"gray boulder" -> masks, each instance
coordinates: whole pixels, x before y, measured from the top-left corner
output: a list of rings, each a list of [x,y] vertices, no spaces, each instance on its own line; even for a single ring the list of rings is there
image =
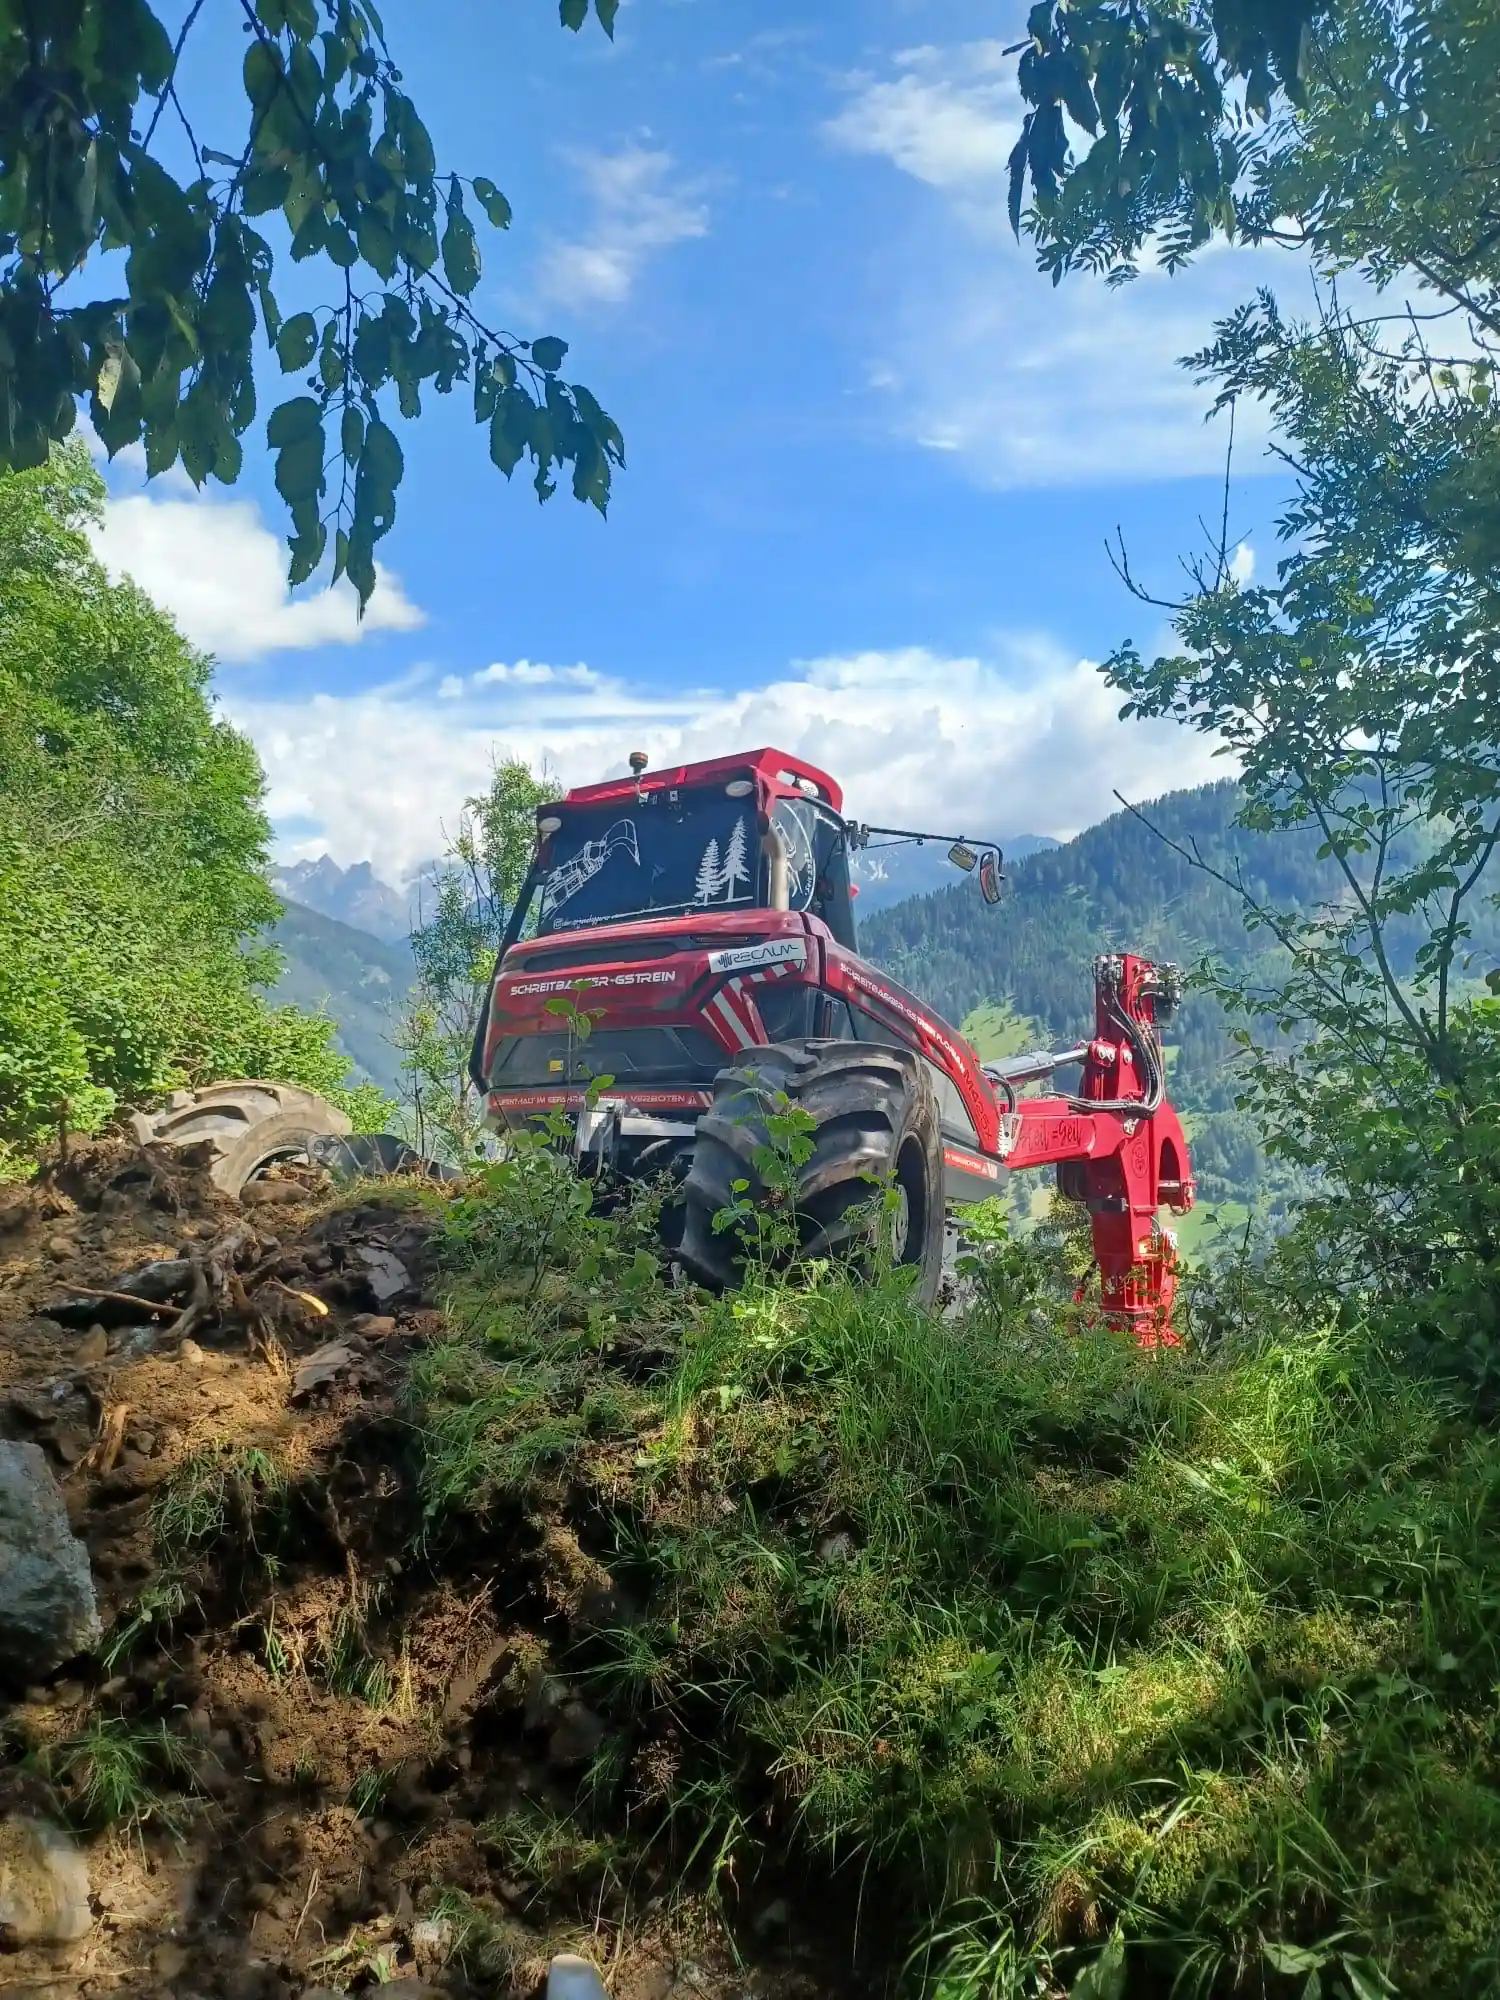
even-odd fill
[[[101,1630],[87,1551],[71,1530],[62,1496],[40,1446],[0,1440],[0,1674],[13,1681],[32,1682],[46,1675],[65,1660],[98,1644]]]
[[[0,1819],[0,1943],[8,1946],[74,1944],[91,1929],[90,1885],[86,1861],[70,1838],[60,1829],[46,1821],[18,1815]]]
[[[550,1962],[546,1991],[546,2000],[609,2000],[607,1990],[597,1969],[587,1960],[573,1954],[560,1954]]]

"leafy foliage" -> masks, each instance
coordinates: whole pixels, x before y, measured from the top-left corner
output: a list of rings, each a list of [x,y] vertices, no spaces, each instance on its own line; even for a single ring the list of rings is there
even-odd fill
[[[1500,1027],[1492,862],[1500,837],[1500,768],[1492,491],[1500,461],[1487,358],[1438,367],[1414,344],[1372,353],[1364,328],[1333,307],[1316,327],[1290,327],[1267,295],[1226,323],[1196,365],[1223,395],[1265,398],[1300,473],[1282,531],[1293,545],[1273,584],[1241,588],[1219,567],[1176,615],[1183,651],[1148,664],[1127,647],[1107,667],[1134,714],[1173,714],[1230,742],[1245,772],[1241,822],[1276,837],[1315,838],[1340,890],[1312,909],[1288,910],[1232,881],[1253,927],[1280,946],[1281,970],[1270,983],[1224,975],[1220,997],[1243,1016],[1247,1094],[1283,1154],[1319,1171],[1328,1193],[1307,1215],[1343,1277],[1375,1281],[1414,1337],[1491,1385],[1500,1379],[1500,1314],[1493,1285],[1500,1216]]]
[[[246,128],[224,148],[206,144],[178,86],[181,59],[202,5],[189,7],[175,42],[145,0],[73,0],[43,9],[0,1],[0,465],[34,469],[74,427],[79,398],[110,453],[141,443],[152,474],[180,462],[194,482],[236,480],[257,406],[254,364],[257,330],[304,389],[272,410],[265,431],[291,521],[291,581],[309,578],[332,543],[334,577],[347,573],[364,603],[375,587],[374,547],[393,525],[404,456],[388,416],[417,417],[425,386],[442,395],[467,382],[495,464],[508,477],[527,458],[541,499],[569,467],[574,495],[604,511],[623,447],[619,431],[587,389],[561,379],[568,343],[552,335],[525,341],[487,327],[471,304],[482,274],[475,213],[499,230],[510,223],[509,203],[490,179],[440,173],[431,139],[392,59],[372,0],[238,0],[247,39],[242,75]],[[330,300],[286,313],[277,297],[278,261],[312,265],[333,283]],[[103,289],[82,298],[82,272],[102,256]],[[563,24],[581,28],[587,5],[564,0]],[[616,0],[594,0],[599,23],[612,34]],[[279,249],[261,219],[279,217]]]
[[[513,761],[497,766],[487,792],[467,799],[444,865],[424,888],[424,906],[411,938],[417,976],[393,1037],[401,1062],[415,1145],[423,1152],[436,1151],[455,1161],[471,1154],[480,1130],[481,1111],[467,1075],[471,1045],[503,935],[529,871],[536,835],[535,810],[550,794],[524,764]]]
[[[59,1125],[92,1131],[122,1105],[175,1086],[236,1074],[280,1078],[337,1095],[348,1065],[331,1047],[331,1022],[266,1004],[255,988],[274,973],[274,955],[241,947],[278,912],[264,875],[266,823],[260,808],[261,773],[251,745],[214,714],[206,694],[209,666],[132,584],[112,585],[90,553],[83,527],[99,506],[103,486],[81,446],[70,446],[37,471],[0,477],[0,1167],[18,1160]],[[351,1108],[370,1113],[369,1092]]]
[[[1077,266],[1128,275],[1148,242],[1173,267],[1212,238],[1302,243],[1328,271],[1360,265],[1381,283],[1403,272],[1496,328],[1497,243],[1490,138],[1500,114],[1500,24],[1492,9],[1452,0],[1194,0],[1189,5],[1040,2],[1031,12],[1017,79],[1029,109],[1011,161],[1011,216],[1018,227],[1029,189],[1028,224],[1055,279]]]

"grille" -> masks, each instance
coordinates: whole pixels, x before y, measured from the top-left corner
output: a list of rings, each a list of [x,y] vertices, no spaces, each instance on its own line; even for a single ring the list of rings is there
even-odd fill
[[[505,1038],[501,1043],[489,1078],[489,1088],[500,1089],[586,1081],[599,1075],[645,1083],[691,1087],[710,1084],[727,1059],[720,1045],[705,1031],[690,1027],[644,1027],[629,1029],[597,1029],[585,1044],[571,1043],[566,1031]]]

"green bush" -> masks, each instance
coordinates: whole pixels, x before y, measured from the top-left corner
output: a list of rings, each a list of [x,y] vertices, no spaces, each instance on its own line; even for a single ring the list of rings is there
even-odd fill
[[[112,585],[90,552],[84,529],[100,508],[103,486],[81,446],[59,452],[47,468],[0,478],[0,1171],[16,1168],[58,1126],[96,1130],[121,1106],[174,1087],[234,1074],[272,1077],[340,1096],[348,1065],[332,1046],[333,1023],[267,1004],[259,990],[275,973],[275,957],[253,942],[279,909],[265,878],[267,824],[261,806],[263,779],[252,745],[215,715],[209,693],[210,664],[132,584]],[[350,1102],[355,1116],[374,1116],[368,1090]]]

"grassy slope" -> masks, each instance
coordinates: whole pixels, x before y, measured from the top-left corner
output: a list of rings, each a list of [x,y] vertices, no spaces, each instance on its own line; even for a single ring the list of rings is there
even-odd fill
[[[1262,1298],[1199,1303],[1232,1329],[1213,1354],[1143,1353],[1069,1322],[1044,1254],[1000,1243],[968,1315],[936,1323],[893,1286],[761,1286],[719,1303],[663,1288],[628,1230],[583,1216],[541,1155],[491,1170],[487,1190],[454,1212],[456,1339],[427,1353],[411,1384],[431,1522],[477,1514],[491,1525],[497,1562],[557,1549],[560,1597],[584,1548],[636,1605],[554,1657],[618,1728],[580,1799],[578,1834],[672,1843],[732,1896],[769,1854],[859,1885],[870,1924],[895,1951],[936,1939],[911,1978],[942,2000],[1056,1991],[1123,1942],[1129,1993],[1245,1990],[1367,1999],[1390,1989],[1457,1996],[1496,1989],[1500,1911],[1496,1607],[1500,1605],[1500,1445],[1375,1350],[1358,1330],[1286,1325]]]

